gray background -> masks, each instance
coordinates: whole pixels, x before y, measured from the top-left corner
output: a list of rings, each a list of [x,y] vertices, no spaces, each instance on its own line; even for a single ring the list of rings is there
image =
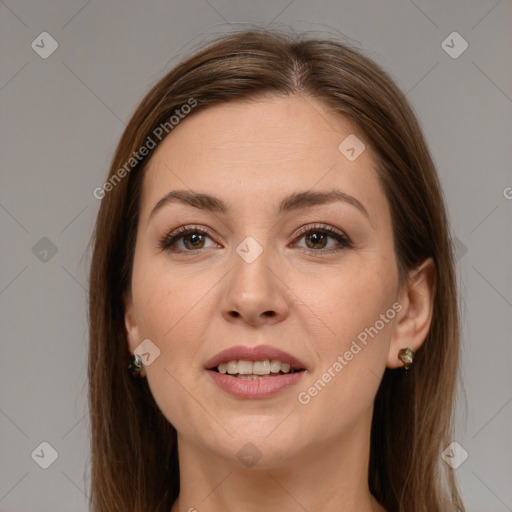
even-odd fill
[[[512,47],[512,4],[510,0],[454,1],[334,1],[278,0],[261,2],[214,0],[129,2],[86,0],[64,2],[0,0],[1,30],[1,173],[0,218],[2,244],[0,282],[2,353],[0,360],[0,511],[86,511],[89,465],[86,367],[87,347],[86,285],[90,256],[87,248],[99,202],[91,192],[103,184],[115,147],[129,117],[150,86],[183,56],[210,37],[254,23],[334,35],[342,33],[390,72],[409,99],[420,120],[442,179],[454,235],[458,240],[458,263],[463,321],[462,375],[466,393],[459,392],[456,440],[470,455],[456,470],[469,512],[512,510],[510,429],[512,421],[511,344],[512,272],[511,268],[512,148],[512,71],[509,60]],[[59,43],[56,51],[44,60],[30,45],[45,30]],[[441,45],[454,30],[470,45],[458,58],[452,58]],[[59,454],[48,470],[38,464],[51,462],[51,450],[41,443],[48,442]],[[460,50],[460,42],[448,43]]]

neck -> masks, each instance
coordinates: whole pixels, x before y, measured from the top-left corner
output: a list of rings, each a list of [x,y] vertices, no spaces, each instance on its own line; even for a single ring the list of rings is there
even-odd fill
[[[219,455],[208,452],[178,435],[178,445],[180,465],[180,494],[170,512],[216,512],[220,510],[243,510],[247,512],[265,511],[274,512],[285,510],[293,511],[352,512],[385,512],[369,491],[367,478],[369,455],[369,424],[357,424],[345,439],[324,439],[286,461],[274,461],[265,465],[258,463],[251,468],[244,468]],[[371,421],[371,414],[364,421]]]

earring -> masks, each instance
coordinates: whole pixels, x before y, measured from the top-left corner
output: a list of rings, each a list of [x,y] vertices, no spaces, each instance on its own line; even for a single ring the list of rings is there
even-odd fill
[[[139,378],[144,378],[146,375],[145,370],[142,364],[142,360],[140,354],[134,354],[131,358],[128,366],[128,370],[132,377]]]
[[[408,347],[408,348],[401,349],[399,352],[398,358],[404,363],[404,367],[406,371],[412,366],[415,354],[415,352],[412,348]]]

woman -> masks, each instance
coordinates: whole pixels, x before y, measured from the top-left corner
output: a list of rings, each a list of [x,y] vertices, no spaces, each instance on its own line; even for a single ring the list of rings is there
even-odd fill
[[[451,469],[439,456],[451,441],[453,400],[458,365],[459,335],[454,268],[442,192],[430,154],[415,115],[401,92],[383,70],[359,52],[338,42],[296,38],[264,30],[240,32],[219,38],[168,73],[144,98],[127,126],[115,154],[107,181],[94,194],[102,198],[96,226],[90,280],[90,401],[92,432],[92,509],[96,511],[151,511],[285,510],[438,512],[464,510]]]

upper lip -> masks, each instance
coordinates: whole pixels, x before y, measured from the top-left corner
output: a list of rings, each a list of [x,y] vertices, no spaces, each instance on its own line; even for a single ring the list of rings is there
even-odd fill
[[[215,368],[221,363],[226,363],[230,361],[246,360],[250,361],[277,360],[281,362],[290,364],[291,368],[297,370],[306,368],[304,363],[297,358],[284,351],[268,345],[261,345],[252,347],[239,345],[224,350],[218,353],[205,363],[205,369],[211,369]]]

